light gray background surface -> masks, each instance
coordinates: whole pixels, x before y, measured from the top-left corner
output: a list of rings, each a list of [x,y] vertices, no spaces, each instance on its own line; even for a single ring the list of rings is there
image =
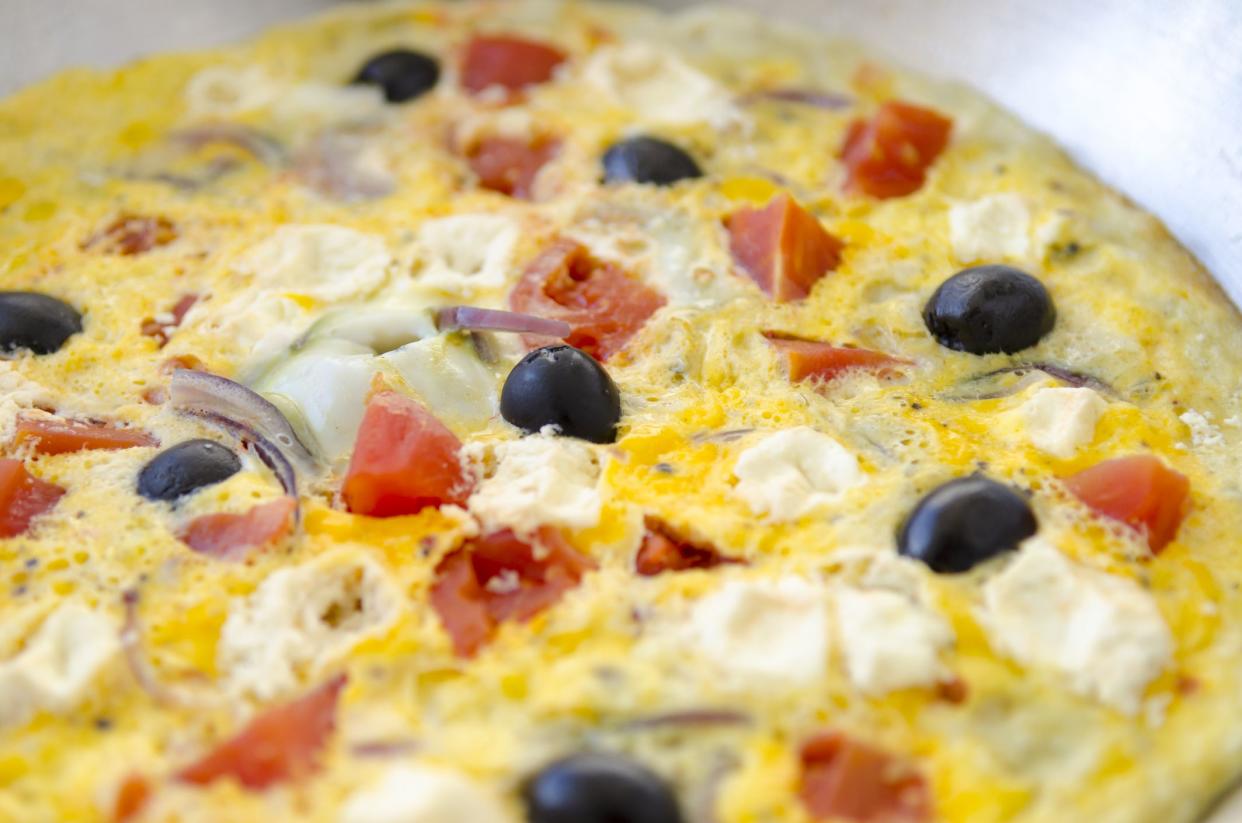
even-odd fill
[[[738,4],[857,38],[889,57],[916,68],[970,82],[1061,142],[1079,161],[1161,218],[1215,275],[1236,302],[1242,306],[1242,0],[730,0]],[[110,66],[143,53],[228,42],[282,19],[330,6],[330,0],[0,0],[0,95],[67,65]],[[1242,823],[1241,794],[1212,818],[1212,823]],[[688,4],[679,0],[652,0],[668,7]]]

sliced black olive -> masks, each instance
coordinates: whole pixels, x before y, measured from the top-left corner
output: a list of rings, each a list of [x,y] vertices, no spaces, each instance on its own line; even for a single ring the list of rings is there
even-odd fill
[[[928,330],[940,344],[948,348],[973,354],[1014,353],[1034,345],[1054,327],[1056,315],[1054,304],[1044,285],[1034,277],[1014,267],[1003,265],[985,265],[966,269],[952,276],[939,286],[924,308],[923,317]]]
[[[19,349],[28,349],[37,354],[48,354],[58,351],[70,335],[83,331],[81,316],[73,307],[58,299],[41,293],[12,291],[0,293],[0,350],[10,352]]]
[[[898,536],[899,554],[921,561],[937,573],[954,573],[967,571],[983,561],[1016,548],[1020,542],[1034,534],[1037,529],[1036,518],[1027,500],[1012,488],[978,474],[945,483],[926,495],[919,503],[902,526]]]
[[[436,86],[440,75],[440,67],[435,59],[423,53],[404,49],[397,49],[378,54],[371,58],[362,66],[353,83],[375,85],[381,88],[387,101],[391,103],[402,103],[421,96]]]
[[[681,180],[702,177],[703,173],[693,157],[679,147],[667,142],[647,136],[640,136],[621,141],[611,146],[604,154],[602,160],[605,182],[612,183],[630,182],[669,185]]]
[[[581,350],[564,344],[536,349],[527,355],[510,371],[501,394],[500,411],[505,420],[529,433],[534,433],[546,426],[554,426],[559,434],[599,443],[613,443],[616,438],[616,428],[621,416],[619,391],[610,376],[596,360]]]
[[[235,453],[216,442],[204,439],[197,439],[183,442],[162,452],[152,459],[141,471],[138,478],[137,490],[141,496],[150,500],[172,501],[205,487],[223,481],[240,470],[241,462]]]
[[[618,755],[586,752],[558,761],[546,767],[526,783],[522,791],[528,823],[682,823],[683,819],[673,791],[663,779],[639,763]]]

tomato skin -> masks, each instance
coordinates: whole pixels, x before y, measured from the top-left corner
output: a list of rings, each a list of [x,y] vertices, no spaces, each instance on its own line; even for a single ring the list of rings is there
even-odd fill
[[[899,373],[901,366],[909,365],[909,361],[880,352],[852,347],[841,347],[818,341],[808,340],[769,333],[764,333],[767,340],[787,361],[789,380],[796,382],[807,379],[831,380],[852,369],[866,370],[883,377],[892,377]]]
[[[244,557],[248,550],[279,541],[292,531],[297,501],[288,495],[257,506],[242,514],[224,513],[209,514],[194,518],[177,536],[195,552],[219,558],[232,559]]]
[[[512,92],[550,80],[556,68],[567,59],[566,53],[550,45],[511,35],[476,36],[466,45],[461,62],[461,85],[468,91],[476,94],[495,85]]]
[[[388,517],[413,514],[426,507],[447,504],[464,505],[473,485],[460,458],[461,443],[455,435],[419,403],[394,391],[384,390],[373,394],[364,414],[342,490],[345,505],[350,512],[377,517]]]
[[[178,233],[175,225],[166,217],[128,214],[123,214],[83,243],[82,248],[86,250],[98,250],[106,253],[127,256],[139,255],[171,243],[177,239]]]
[[[953,121],[932,110],[897,101],[890,101],[881,105],[870,120],[856,120],[849,126],[840,154],[847,171],[846,190],[882,199],[908,195],[918,190],[924,183],[927,170],[947,146]]]
[[[447,555],[437,567],[429,598],[459,657],[472,657],[490,641],[501,623],[510,620],[525,622],[556,603],[566,592],[577,586],[584,574],[596,567],[593,561],[573,549],[555,529],[543,528],[529,541],[506,529],[467,541],[462,547]]]
[[[118,428],[104,424],[87,423],[64,419],[18,417],[13,443],[17,446],[32,443],[36,454],[54,455],[85,450],[114,450],[158,445],[158,440],[146,432],[139,429]]]
[[[919,823],[931,819],[931,803],[925,779],[895,756],[853,740],[838,732],[827,732],[815,736],[803,744],[800,754],[802,765],[800,796],[806,808],[814,819],[839,819],[869,823]]]
[[[335,728],[338,698],[346,683],[346,675],[341,675],[289,703],[270,709],[259,715],[235,736],[223,742],[201,759],[176,773],[176,780],[205,786],[221,778],[231,777],[247,789],[261,790],[281,782],[306,776],[317,768],[319,752]]]
[[[141,325],[141,331],[143,335],[155,338],[161,349],[168,343],[172,333],[182,322],[189,311],[199,300],[199,294],[188,294],[183,296],[173,306],[170,311],[171,321],[148,318],[144,319]]]
[[[724,564],[736,564],[744,561],[723,555],[713,547],[690,542],[675,535],[663,524],[649,518],[647,522],[647,531],[635,558],[635,570],[641,576],[653,576],[670,571],[681,571],[695,569],[709,569]]]
[[[573,329],[565,342],[603,361],[622,348],[656,310],[667,302],[662,295],[614,263],[595,259],[586,247],[570,239],[559,239],[553,243],[529,265],[510,296],[510,306],[515,311],[568,322]],[[528,344],[537,346],[548,342],[547,338],[524,336]]]
[[[734,259],[760,287],[764,292],[780,303],[805,298],[816,282],[839,264],[844,244],[825,230],[819,220],[803,208],[790,195],[781,193],[760,209],[744,208],[728,216],[726,223],[730,236],[730,247]]]
[[[559,153],[560,142],[549,138],[536,138],[530,141],[518,138],[504,137],[487,137],[469,147],[465,153],[466,160],[478,178],[481,187],[518,199],[528,200],[532,198],[534,181],[542,168]]]
[[[13,537],[24,533],[34,518],[50,510],[65,493],[63,488],[30,475],[20,460],[0,458],[0,538]]]
[[[1150,550],[1156,555],[1174,539],[1188,508],[1189,479],[1168,467],[1153,455],[1135,455],[1104,461],[1064,479],[1064,484],[1071,492],[1096,513],[1121,522],[1145,533]]]

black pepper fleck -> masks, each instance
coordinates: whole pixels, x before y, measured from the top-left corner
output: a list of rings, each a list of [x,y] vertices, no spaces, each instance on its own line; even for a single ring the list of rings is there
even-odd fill
[[[94,727],[100,731],[107,731],[113,728],[113,722],[110,718],[104,717],[99,717],[94,720]]]
[[[674,467],[667,463],[662,462],[654,465],[653,467],[655,471],[665,474],[672,474],[675,472]]]

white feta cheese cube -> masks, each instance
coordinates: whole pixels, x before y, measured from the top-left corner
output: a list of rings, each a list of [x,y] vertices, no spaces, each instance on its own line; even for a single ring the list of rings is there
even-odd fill
[[[855,455],[830,436],[804,426],[776,432],[741,453],[732,472],[738,481],[732,492],[747,503],[753,512],[780,521],[794,520],[813,513],[837,501],[842,493],[866,481]]]
[[[1173,650],[1172,636],[1153,598],[1135,582],[1075,563],[1041,537],[1027,540],[1007,567],[984,585],[983,620],[995,649],[1028,666],[1051,668],[1067,678],[1071,689],[1131,715],[1138,711],[1146,687],[1171,663]]]
[[[1097,421],[1107,408],[1107,403],[1091,388],[1047,387],[1036,391],[1019,409],[1024,420],[1028,438],[1038,449],[1058,458],[1067,459],[1073,456],[1078,449],[1093,442]]]
[[[19,653],[0,664],[0,727],[19,725],[40,711],[66,712],[80,704],[104,668],[119,656],[121,649],[118,624],[107,613],[70,602],[61,605],[47,617]]]
[[[233,694],[267,700],[295,690],[301,682],[341,657],[362,640],[385,631],[398,616],[404,595],[396,583],[380,565],[362,553],[336,550],[302,564],[272,572],[250,596],[234,603],[222,628],[217,656],[219,667],[226,675],[228,688]]]
[[[600,470],[593,449],[578,441],[551,435],[539,434],[497,444],[491,449],[496,465],[494,473],[481,481],[468,501],[468,509],[489,529],[510,528],[519,533],[528,534],[545,525],[577,529],[590,528],[599,522],[602,500],[598,485]],[[472,444],[466,447],[467,458],[476,464],[483,463],[487,448]]]
[[[467,823],[512,823],[512,818],[489,791],[460,773],[442,767],[421,765],[397,765],[388,769],[378,782],[351,795],[342,806],[338,819],[340,823]]]
[[[822,585],[797,577],[786,577],[776,580],[754,581],[731,580],[693,605],[686,631],[686,641],[689,648],[714,663],[728,681],[743,688],[800,687],[813,684],[825,675],[830,645],[828,615],[828,593]]]
[[[1028,208],[1022,198],[1015,194],[1000,194],[987,196],[973,201],[953,205],[949,210],[950,240],[954,255],[962,263],[985,263],[1025,259],[1030,253],[1030,217]]]

